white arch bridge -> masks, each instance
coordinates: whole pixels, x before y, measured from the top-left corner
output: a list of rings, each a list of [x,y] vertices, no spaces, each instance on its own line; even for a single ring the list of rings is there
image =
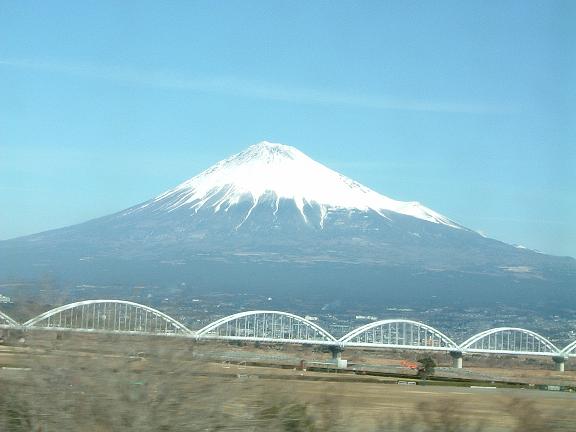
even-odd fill
[[[387,348],[409,350],[443,351],[452,354],[455,367],[462,367],[462,355],[469,353],[508,355],[546,356],[554,359],[559,370],[563,370],[565,360],[569,357],[576,357],[576,340],[561,350],[543,336],[526,329],[509,327],[495,328],[481,332],[459,344],[437,329],[420,322],[403,319],[390,319],[373,322],[357,328],[338,339],[313,322],[288,312],[262,310],[242,312],[221,318],[196,331],[191,330],[179,321],[156,309],[133,302],[120,300],[87,300],[64,305],[45,312],[21,324],[0,311],[0,328],[38,329],[154,335],[184,336],[200,340],[209,339],[237,341],[323,345],[330,347],[337,357],[344,348]]]

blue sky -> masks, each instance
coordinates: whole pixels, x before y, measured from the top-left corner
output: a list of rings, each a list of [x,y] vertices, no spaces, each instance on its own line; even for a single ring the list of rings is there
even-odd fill
[[[0,6],[0,240],[67,225],[114,212],[147,199],[192,176],[213,163],[256,142],[267,140],[296,146],[315,159],[394,199],[417,201],[491,237],[555,254],[576,256],[576,8],[574,1],[329,1],[121,1],[2,1]]]

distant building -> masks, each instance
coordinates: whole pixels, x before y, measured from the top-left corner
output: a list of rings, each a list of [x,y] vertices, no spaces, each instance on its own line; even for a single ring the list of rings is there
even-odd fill
[[[0,293],[0,303],[4,304],[7,303],[11,303],[11,298],[7,296],[1,295]]]
[[[312,316],[306,315],[304,318],[309,321],[318,321],[318,317],[314,316]]]
[[[362,315],[356,315],[355,318],[357,320],[365,320],[376,321],[379,319],[375,316],[371,316],[371,315],[366,316]]]

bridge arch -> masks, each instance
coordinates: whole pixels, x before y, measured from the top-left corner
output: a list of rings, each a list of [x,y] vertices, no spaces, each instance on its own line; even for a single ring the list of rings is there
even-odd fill
[[[35,317],[23,324],[24,327],[59,329],[68,329],[90,331],[103,331],[127,333],[162,334],[191,334],[190,330],[181,323],[169,316],[153,308],[133,302],[120,300],[87,300],[64,305],[45,312]]]
[[[522,354],[535,355],[556,355],[561,352],[554,344],[544,337],[532,331],[520,328],[504,327],[486,330],[471,337],[462,344],[462,348],[465,352],[480,353]]]
[[[20,325],[16,322],[16,321],[4,313],[0,311],[0,326],[8,326],[12,327]]]
[[[562,354],[565,356],[572,356],[576,357],[576,340],[568,345],[562,350]]]
[[[196,332],[196,338],[272,342],[284,342],[317,344],[336,345],[337,341],[331,334],[316,324],[302,317],[286,312],[263,310],[265,311],[251,311],[243,312],[224,317],[208,325]]]
[[[343,346],[364,347],[383,347],[428,350],[453,351],[460,351],[459,345],[443,333],[432,327],[422,323],[405,319],[388,319],[367,324],[353,330],[342,337],[339,341]]]

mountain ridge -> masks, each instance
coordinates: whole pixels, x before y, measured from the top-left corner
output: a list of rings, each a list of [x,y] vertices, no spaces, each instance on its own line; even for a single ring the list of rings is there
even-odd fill
[[[294,147],[263,141],[237,154],[217,163],[201,173],[143,204],[141,209],[153,204],[160,204],[160,208],[171,210],[188,205],[190,209],[196,211],[209,201],[215,211],[225,210],[249,196],[255,207],[264,195],[271,193],[275,194],[277,212],[280,199],[292,199],[305,220],[304,205],[318,204],[321,213],[320,226],[322,227],[326,212],[332,209],[372,210],[378,213],[383,210],[393,211],[436,223],[440,223],[457,228],[464,228],[446,217],[414,201],[408,202],[398,201],[382,195],[363,185],[338,173],[315,161]]]
[[[576,260],[569,257],[556,257],[513,246],[481,235],[419,204],[392,200],[319,164],[292,147],[263,142],[222,161],[179,185],[149,200],[121,211],[76,225],[0,242],[0,283],[24,280],[40,280],[48,274],[58,278],[62,286],[83,286],[89,284],[119,284],[123,286],[155,284],[160,291],[177,285],[201,292],[251,290],[266,291],[269,295],[306,296],[314,295],[326,300],[385,302],[392,298],[405,298],[409,292],[418,293],[420,299],[443,299],[447,302],[474,302],[489,296],[511,300],[516,296],[535,301],[558,301],[561,305],[575,304]]]

